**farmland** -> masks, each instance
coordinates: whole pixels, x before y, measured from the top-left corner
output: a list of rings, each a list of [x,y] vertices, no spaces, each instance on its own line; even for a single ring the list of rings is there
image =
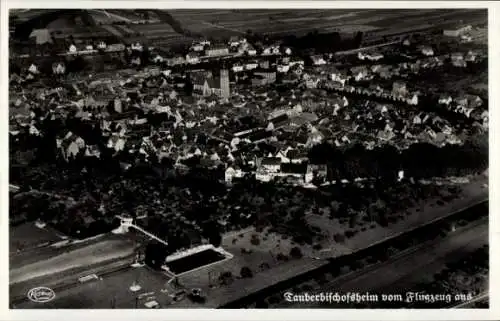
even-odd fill
[[[130,41],[142,41],[147,38],[149,44],[158,47],[165,47],[185,44],[189,44],[193,41],[191,38],[178,33],[167,23],[155,23],[153,24],[132,25],[126,26],[115,26],[113,27],[129,30],[125,30],[124,34],[128,39]]]
[[[300,35],[315,30],[322,32],[331,32],[336,31],[342,34],[351,34],[358,31],[369,33],[373,31],[383,31],[389,28],[393,31],[408,28],[412,29],[444,23],[451,21],[474,19],[480,17],[484,19],[486,11],[441,10],[437,12],[433,10],[408,10],[394,10],[378,11],[374,15],[372,10],[357,11],[352,9],[324,10],[312,9],[310,10],[218,10],[214,11],[192,10],[170,10],[171,15],[181,23],[185,29],[211,36],[226,36],[232,34],[245,33],[250,30],[256,33],[262,33],[276,35],[284,35],[289,34]]]

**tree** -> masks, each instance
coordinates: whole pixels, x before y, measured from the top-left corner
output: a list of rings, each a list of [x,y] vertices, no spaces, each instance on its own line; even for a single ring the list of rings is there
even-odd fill
[[[86,68],[87,64],[83,58],[84,57],[78,56],[76,58],[72,60],[67,63],[67,70],[69,74],[69,72],[73,72],[75,73],[83,71]]]
[[[248,267],[245,266],[241,268],[240,274],[241,278],[251,278],[253,277],[253,273],[251,269]]]
[[[279,261],[288,261],[288,256],[287,256],[282,253],[278,253],[276,256],[276,259]]]
[[[216,247],[219,247],[221,245],[222,241],[222,235],[221,237],[220,233],[213,233],[209,238],[209,242]]]
[[[336,233],[338,234],[333,235],[335,236],[333,237],[335,242],[340,243],[344,243],[345,241],[345,236],[342,234]]]
[[[265,263],[262,263],[259,265],[259,269],[262,271],[267,270],[271,267],[270,266],[268,263],[264,262]]]
[[[234,278],[231,272],[230,271],[226,271],[222,273],[221,273],[219,277],[219,282],[224,285],[228,285],[228,284],[232,283]]]
[[[210,221],[203,224],[202,229],[202,235],[209,240],[210,244],[215,245],[213,246],[218,247],[220,246],[222,242],[222,238],[219,225],[214,221]]]
[[[252,235],[250,242],[251,244],[256,246],[260,244],[260,240],[258,236],[259,235],[254,235],[256,234]]]
[[[145,263],[149,266],[155,269],[159,270],[164,263],[167,256],[168,255],[166,247],[162,244],[155,242],[151,242],[146,246],[145,257]]]
[[[290,257],[297,259],[303,258],[302,257],[303,255],[299,247],[293,247],[290,251]]]
[[[363,39],[363,32],[359,31],[358,31],[355,36],[354,39],[354,44],[355,48],[359,48],[361,46]]]

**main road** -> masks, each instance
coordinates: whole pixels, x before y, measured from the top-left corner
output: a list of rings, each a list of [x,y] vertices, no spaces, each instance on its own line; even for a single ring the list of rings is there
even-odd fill
[[[403,294],[417,283],[429,279],[434,274],[440,271],[447,263],[461,258],[473,251],[488,243],[488,219],[486,218],[453,232],[444,238],[429,242],[408,250],[387,261],[373,265],[340,277],[322,287],[318,292],[337,292],[341,294],[351,292],[365,293],[370,292],[385,293],[389,290],[391,294]],[[324,303],[298,303],[294,304],[286,302],[279,305],[280,308],[327,308]],[[341,304],[328,304],[328,308],[346,308]]]

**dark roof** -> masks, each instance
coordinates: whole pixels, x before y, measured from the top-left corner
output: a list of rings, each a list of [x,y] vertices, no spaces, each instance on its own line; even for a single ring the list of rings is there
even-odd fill
[[[286,163],[282,163],[281,166],[281,171],[284,173],[301,174],[305,174],[307,169],[307,165],[305,164],[300,164]]]
[[[220,44],[215,44],[213,45],[212,45],[207,49],[208,51],[215,50],[225,49],[229,49],[226,45]]]
[[[197,85],[202,86],[204,85],[205,81],[207,81],[209,87],[212,88],[220,88],[220,78],[206,77],[194,77],[196,78],[192,80],[192,83]]]
[[[200,89],[193,89],[192,93],[196,95],[202,95],[203,93],[204,92]]]
[[[308,167],[311,171],[318,171],[319,173],[323,172],[324,174],[327,170],[327,165],[325,164],[309,164]]]
[[[220,88],[220,78],[211,78],[207,79],[208,84],[210,88]]]
[[[250,141],[254,142],[259,140],[268,138],[273,136],[273,132],[272,131],[268,131],[264,129],[262,130],[258,130],[254,132],[253,132],[247,137]]]
[[[283,114],[282,114],[269,120],[269,122],[276,123],[285,121],[289,119],[288,115],[285,113]]]
[[[254,74],[276,74],[276,71],[267,69],[259,68],[255,69],[254,70]]]
[[[281,159],[277,157],[265,157],[267,158],[263,158],[261,162],[261,165],[280,165],[281,163]]]
[[[286,156],[289,158],[294,159],[300,158],[307,157],[307,153],[302,151],[300,151],[296,149],[292,149],[288,151]]]
[[[194,52],[188,52],[190,53],[186,54],[192,58],[195,57],[199,57],[200,55],[200,53],[198,52],[192,51]]]
[[[270,153],[275,155],[278,150],[278,148],[274,145],[272,145],[267,143],[261,142],[262,143],[258,143],[256,147],[258,147],[259,151],[261,151],[263,155],[267,155]]]

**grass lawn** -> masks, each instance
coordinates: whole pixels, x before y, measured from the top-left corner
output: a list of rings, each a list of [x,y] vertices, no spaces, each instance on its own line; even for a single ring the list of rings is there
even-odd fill
[[[36,226],[33,222],[28,222],[14,227],[10,227],[9,234],[9,253],[15,253],[18,249],[23,250],[32,248],[36,247],[45,243],[51,243],[56,242],[61,240],[61,238],[56,232],[49,228],[40,228]]]
[[[489,193],[480,186],[488,180],[481,176],[464,186],[462,195],[451,203],[440,206],[433,202],[428,201],[417,208],[409,209],[410,214],[403,220],[385,227],[378,226],[359,233],[342,244],[336,243],[332,238],[335,233],[347,230],[336,221],[330,221],[327,216],[307,215],[311,223],[320,226],[323,231],[328,233],[329,237],[323,243],[323,249],[328,247],[332,249],[322,255],[320,250],[314,250],[307,246],[300,246],[304,255],[302,259],[285,262],[279,262],[274,258],[277,253],[287,254],[294,245],[289,239],[284,240],[277,235],[269,235],[265,232],[257,233],[251,230],[243,233],[241,237],[237,234],[224,238],[223,247],[234,255],[234,258],[217,265],[182,276],[180,281],[183,286],[190,287],[200,287],[210,294],[210,299],[206,303],[206,307],[213,307],[226,303],[225,300],[231,300],[259,287],[264,287],[273,284],[286,273],[288,279],[296,273],[302,273],[307,270],[307,266],[312,269],[311,264],[321,264],[324,260],[312,260],[310,256],[335,257],[348,254],[362,249],[388,238],[454,212],[484,199]],[[237,277],[242,266],[247,266],[254,271],[254,279],[236,279],[231,285],[209,289],[209,270],[213,274],[230,271]],[[257,246],[250,243],[253,234],[258,234],[261,241]],[[270,269],[259,272],[257,267],[263,262],[268,262]],[[252,249],[252,254],[241,254],[241,247]],[[191,304],[184,301],[174,306],[179,307]]]
[[[181,275],[179,278],[181,285],[187,288],[199,287],[208,292],[211,283],[215,284],[219,274],[226,272],[231,272],[233,276],[238,277],[242,267],[248,267],[253,273],[256,279],[267,268],[272,268],[281,265],[284,261],[279,261],[277,257],[279,253],[289,256],[290,249],[296,245],[289,239],[274,233],[269,233],[265,230],[261,232],[257,232],[252,228],[237,232],[232,232],[223,237],[222,247],[228,252],[235,256],[231,259],[227,260]],[[311,250],[309,246],[301,247],[303,253],[307,255]],[[210,282],[209,277],[213,279]]]
[[[456,199],[442,205],[437,204],[438,199],[425,200],[416,206],[408,209],[404,214],[404,218],[394,223],[390,223],[387,227],[383,227],[375,223],[360,221],[357,226],[353,228],[349,228],[347,224],[342,224],[336,219],[330,220],[328,214],[318,215],[311,214],[306,216],[309,224],[319,227],[328,237],[321,243],[322,249],[312,254],[322,257],[334,257],[351,253],[393,236],[410,229],[415,228],[425,223],[444,216],[451,213],[464,208],[487,197],[488,191],[480,186],[488,181],[483,178],[477,179],[463,186],[462,194]],[[356,230],[357,232],[352,238],[345,238],[345,242],[341,244],[334,241],[333,236],[337,233],[343,234],[346,230]]]

